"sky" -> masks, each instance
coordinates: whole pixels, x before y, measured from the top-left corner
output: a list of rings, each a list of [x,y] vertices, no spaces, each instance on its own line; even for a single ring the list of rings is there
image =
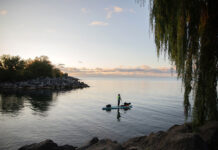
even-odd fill
[[[60,64],[64,64],[65,70],[71,70],[80,69],[88,71],[102,69],[106,71],[116,69],[134,69],[132,71],[142,68],[162,69],[171,67],[170,63],[163,55],[158,58],[154,41],[153,33],[150,29],[149,20],[149,13],[148,0],[143,8],[134,0],[0,0],[0,55],[6,54],[17,55],[25,59],[32,58],[43,55],[48,56],[52,63],[56,65]]]

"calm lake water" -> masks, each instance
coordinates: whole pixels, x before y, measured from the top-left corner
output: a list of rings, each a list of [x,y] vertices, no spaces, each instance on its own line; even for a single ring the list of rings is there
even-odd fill
[[[96,136],[100,138],[110,138],[122,142],[128,139],[136,136],[140,136],[161,130],[165,130],[175,124],[181,124],[185,121],[183,105],[183,100],[181,82],[173,78],[107,78],[87,78],[82,80],[90,85],[90,88],[76,90],[57,92],[46,90],[39,90],[30,92],[26,91],[20,91],[8,93],[0,92],[0,150],[16,149],[23,145],[38,142],[47,139],[51,139],[59,144],[70,144],[76,146],[80,146]],[[114,110],[107,112],[101,109],[107,104],[117,105],[117,93],[120,93],[123,100],[124,101],[133,103],[133,108],[127,111],[121,110],[120,111]]]

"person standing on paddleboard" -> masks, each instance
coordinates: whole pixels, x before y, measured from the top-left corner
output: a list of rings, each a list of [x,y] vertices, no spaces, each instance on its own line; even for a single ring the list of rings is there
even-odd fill
[[[118,107],[119,107],[121,100],[122,100],[120,94],[118,94]]]

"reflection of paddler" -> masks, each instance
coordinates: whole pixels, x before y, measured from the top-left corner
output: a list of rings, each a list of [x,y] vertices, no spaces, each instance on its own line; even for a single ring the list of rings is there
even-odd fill
[[[118,95],[118,108],[119,106],[121,101],[121,97],[119,93]]]
[[[120,121],[120,117],[121,117],[119,109],[117,109],[117,120]]]

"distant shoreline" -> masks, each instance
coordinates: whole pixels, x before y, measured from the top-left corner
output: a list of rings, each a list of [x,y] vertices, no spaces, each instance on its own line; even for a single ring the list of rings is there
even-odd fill
[[[76,89],[89,87],[90,86],[83,82],[82,82],[77,78],[71,77],[67,76],[69,77],[62,77],[52,78],[48,77],[44,78],[38,78],[24,81],[10,82],[0,82],[0,90],[4,89],[5,90],[9,90],[14,89],[12,90],[21,89],[31,90],[44,89],[61,90],[72,89]]]

